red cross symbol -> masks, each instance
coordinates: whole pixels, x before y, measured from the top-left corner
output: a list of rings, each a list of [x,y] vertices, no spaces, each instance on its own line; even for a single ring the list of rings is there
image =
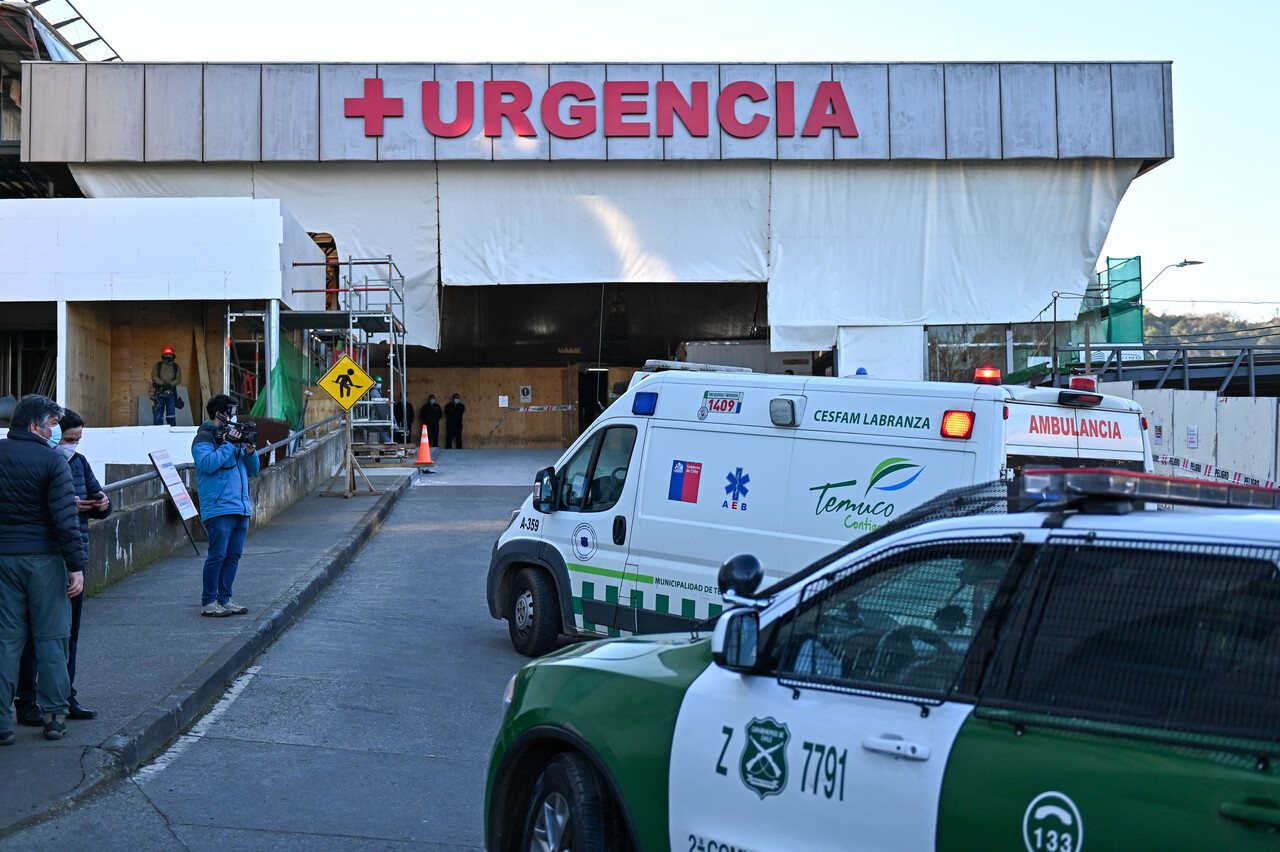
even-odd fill
[[[388,116],[403,117],[403,98],[383,98],[383,80],[379,78],[365,78],[364,83],[364,98],[345,98],[345,117],[363,117],[365,121],[365,136],[383,136],[383,119]]]

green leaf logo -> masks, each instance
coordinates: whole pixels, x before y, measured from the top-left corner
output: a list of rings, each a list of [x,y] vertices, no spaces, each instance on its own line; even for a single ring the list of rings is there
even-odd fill
[[[924,470],[923,466],[913,463],[908,458],[888,458],[883,461],[873,470],[864,497],[875,486],[877,490],[888,491],[898,490],[911,484]],[[877,486],[881,481],[897,472],[911,469],[918,469],[915,474],[904,481],[891,485]]]

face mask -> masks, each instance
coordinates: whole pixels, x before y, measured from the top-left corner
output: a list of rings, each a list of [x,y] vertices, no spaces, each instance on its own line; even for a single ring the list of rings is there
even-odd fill
[[[460,397],[455,396],[452,401],[456,403],[460,402]]]
[[[428,402],[433,404],[437,401],[436,400],[434,396],[431,397],[430,396]]]
[[[47,440],[48,445],[52,448],[56,448],[60,444],[62,432],[60,424],[55,424],[52,428],[51,436]]]
[[[68,461],[73,457],[77,450],[77,445],[71,444],[59,444],[54,449]]]

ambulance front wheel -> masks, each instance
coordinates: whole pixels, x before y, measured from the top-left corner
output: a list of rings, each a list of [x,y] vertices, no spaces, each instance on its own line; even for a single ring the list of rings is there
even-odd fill
[[[517,651],[527,656],[537,657],[553,649],[560,632],[559,616],[553,584],[545,572],[533,567],[526,567],[518,573],[508,595],[507,608],[507,617],[511,641]]]

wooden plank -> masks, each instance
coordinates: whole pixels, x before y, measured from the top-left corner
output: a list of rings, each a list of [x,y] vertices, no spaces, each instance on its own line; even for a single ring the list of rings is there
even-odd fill
[[[191,400],[193,409],[192,416],[193,422],[200,422],[204,408],[211,396],[205,333],[204,325],[198,324],[193,327],[193,341],[197,373],[199,380],[199,392],[198,397]]]

